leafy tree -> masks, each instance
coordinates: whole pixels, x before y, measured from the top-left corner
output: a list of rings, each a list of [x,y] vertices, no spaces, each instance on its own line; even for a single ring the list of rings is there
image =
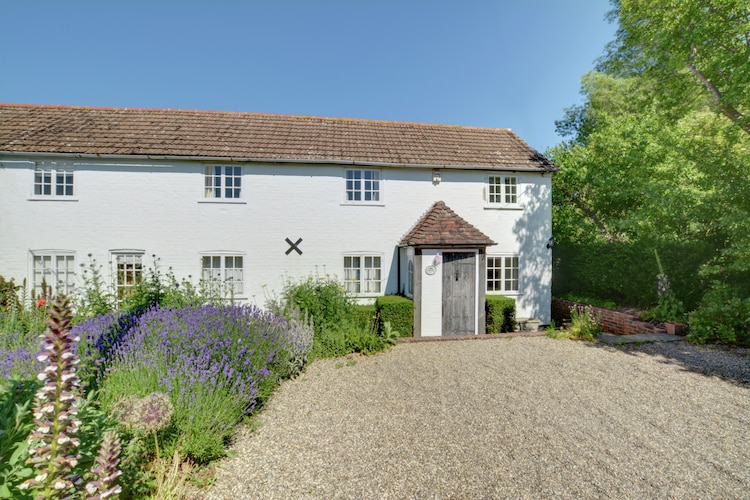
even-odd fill
[[[750,135],[750,4],[745,0],[612,0],[613,9],[608,15],[611,21],[619,22],[615,40],[608,45],[606,54],[600,62],[598,69],[616,76],[649,75],[658,83],[656,87],[663,99],[673,107],[692,106],[693,102],[702,96],[709,98],[713,107]]]

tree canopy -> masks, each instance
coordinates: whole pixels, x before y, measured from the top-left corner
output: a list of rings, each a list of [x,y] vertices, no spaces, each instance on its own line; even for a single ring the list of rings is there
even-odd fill
[[[570,107],[556,124],[563,141],[546,153],[560,169],[553,179],[553,227],[557,243],[573,245],[587,243],[651,246],[667,242],[713,248],[712,255],[694,269],[707,291],[721,283],[750,301],[750,4],[745,0],[615,0],[608,19],[619,24],[616,37],[608,46],[596,69],[582,78],[583,105]],[[650,265],[632,272],[653,272]]]

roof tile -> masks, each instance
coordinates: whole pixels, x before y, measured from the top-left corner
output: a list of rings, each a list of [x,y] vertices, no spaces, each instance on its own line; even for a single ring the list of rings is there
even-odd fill
[[[481,247],[492,246],[498,244],[458,215],[441,201],[437,201],[420,219],[407,235],[400,241],[400,246],[442,246]]]
[[[512,130],[386,121],[268,114],[158,109],[129,109],[34,105],[0,104],[0,151],[106,155],[132,154],[162,156],[250,159],[304,160],[407,165],[452,166],[474,168],[556,170],[553,164],[515,135]]]

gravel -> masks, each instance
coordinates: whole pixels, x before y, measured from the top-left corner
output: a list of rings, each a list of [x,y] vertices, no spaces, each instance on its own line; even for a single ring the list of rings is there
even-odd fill
[[[314,361],[301,376],[282,385],[259,417],[261,427],[253,432],[242,428],[233,446],[234,457],[219,462],[215,485],[195,495],[207,499],[286,498],[750,498],[750,358],[746,349],[729,351],[697,347],[684,342],[616,346],[534,337],[516,338],[401,344],[376,356]]]

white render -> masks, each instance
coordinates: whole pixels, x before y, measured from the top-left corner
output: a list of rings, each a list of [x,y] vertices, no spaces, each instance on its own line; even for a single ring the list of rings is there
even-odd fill
[[[76,265],[89,264],[89,255],[103,265],[107,278],[112,279],[110,265],[113,250],[144,251],[144,265],[153,266],[151,255],[159,257],[163,272],[170,266],[178,279],[190,277],[196,283],[201,273],[201,255],[208,253],[230,253],[244,256],[245,293],[237,299],[263,306],[268,298],[280,294],[285,280],[327,275],[343,278],[343,255],[379,255],[382,259],[382,294],[396,294],[404,288],[406,263],[398,264],[400,240],[438,199],[499,244],[487,248],[487,256],[519,255],[519,292],[516,296],[518,318],[538,318],[544,325],[550,322],[551,284],[551,250],[545,245],[551,236],[551,173],[442,169],[440,182],[433,183],[433,169],[407,166],[355,166],[343,164],[259,163],[234,163],[243,167],[241,199],[224,201],[204,198],[204,166],[232,163],[138,157],[92,157],[3,152],[0,156],[0,276],[32,282],[32,250],[65,250],[74,252]],[[74,172],[74,196],[42,198],[33,196],[35,163],[52,161],[70,163]],[[354,204],[345,202],[345,173],[347,168],[379,169],[381,177],[381,200],[375,204]],[[490,207],[486,201],[488,175],[515,175],[518,179],[518,206],[513,208]],[[301,255],[289,250],[285,237],[295,242],[300,238]],[[428,308],[423,313],[423,333],[431,322]],[[360,301],[372,300],[374,296],[362,295]],[[438,286],[429,293],[441,293]]]

